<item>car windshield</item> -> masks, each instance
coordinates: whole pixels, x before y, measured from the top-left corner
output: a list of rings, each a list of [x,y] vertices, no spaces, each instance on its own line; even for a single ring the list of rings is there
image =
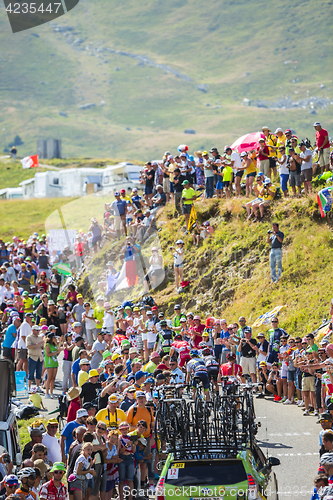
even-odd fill
[[[247,475],[241,460],[234,459],[234,460],[227,459],[227,460],[188,462],[176,462],[177,466],[170,465],[167,475],[166,482],[172,485],[179,486],[202,485],[226,485],[235,484],[247,480]]]
[[[140,177],[140,173],[138,172],[129,172],[128,175],[129,179],[134,182],[136,181],[138,182]]]
[[[2,430],[0,430],[0,447],[3,447],[6,450],[8,450],[8,446],[6,434],[6,431]],[[0,454],[2,453],[0,450]],[[1,451],[1,448],[0,449]]]

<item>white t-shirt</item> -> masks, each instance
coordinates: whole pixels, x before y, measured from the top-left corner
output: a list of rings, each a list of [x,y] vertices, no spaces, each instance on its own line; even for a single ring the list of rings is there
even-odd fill
[[[156,334],[153,329],[154,323],[152,320],[148,320],[147,323],[147,328],[148,332],[147,333],[147,337],[148,343],[155,343],[156,341]]]
[[[289,174],[289,170],[286,165],[287,165],[287,155],[284,154],[281,158],[280,161],[283,161],[283,163],[279,165],[279,174],[284,174],[288,175]]]
[[[58,440],[56,436],[52,437],[48,433],[44,433],[43,435],[42,444],[43,444],[48,448],[48,452],[47,457],[52,463],[58,462],[62,462],[62,457],[60,445]]]
[[[103,322],[103,328],[109,329],[107,328],[113,328],[114,326],[114,322],[115,318],[114,313],[109,314],[109,313],[105,311],[104,313]]]
[[[312,169],[313,165],[312,151],[308,149],[305,149],[305,151],[300,153],[300,155],[299,155],[302,159],[307,157],[310,156],[310,160],[307,162],[306,163],[303,159],[301,166],[301,171],[308,169]]]
[[[85,318],[85,325],[87,329],[91,330],[95,328],[96,328],[96,324],[94,320],[89,319]],[[88,310],[88,314],[91,318],[93,316],[94,312],[94,311],[91,307],[89,311]],[[86,312],[82,314],[84,317],[86,316]]]
[[[24,340],[23,341],[22,336],[26,338],[28,335],[32,333],[32,329],[30,325],[26,322],[24,321],[21,326],[20,329],[20,337],[18,343],[18,349],[27,349],[27,347]]]
[[[80,455],[77,459],[75,463],[73,472],[76,476],[79,463],[82,463],[83,465],[82,469],[84,470],[88,470],[91,468],[90,465],[90,456],[89,459],[85,458],[84,455]],[[89,473],[90,474],[86,474],[85,477],[87,479],[91,479],[93,476]]]
[[[179,250],[181,251],[175,251],[174,256],[174,265],[179,265],[183,264],[184,256],[184,249]]]
[[[242,161],[240,155],[235,151],[233,151],[231,155],[230,160],[231,162],[234,161],[233,167],[232,167],[234,172],[237,172],[240,168],[241,170],[242,165]]]

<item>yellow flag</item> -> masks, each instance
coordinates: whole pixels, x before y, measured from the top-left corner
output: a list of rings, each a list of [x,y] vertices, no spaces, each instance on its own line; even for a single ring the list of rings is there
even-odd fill
[[[187,230],[189,231],[193,230],[192,229],[195,225],[197,221],[197,215],[194,206],[194,204],[192,204],[189,220],[188,226]]]

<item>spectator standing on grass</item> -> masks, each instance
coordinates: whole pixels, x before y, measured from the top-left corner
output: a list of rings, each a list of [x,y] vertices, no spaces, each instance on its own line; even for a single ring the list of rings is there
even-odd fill
[[[312,194],[312,182],[313,166],[312,151],[306,147],[305,142],[300,142],[299,145],[300,152],[299,157],[302,161],[301,166],[301,182],[304,182],[304,189],[306,194]]]
[[[119,191],[114,193],[116,199],[111,203],[111,207],[114,212],[114,221],[117,239],[120,239],[121,231],[122,229],[124,232],[127,236],[126,216],[127,210],[127,204],[125,200],[121,199]]]
[[[13,161],[16,161],[17,151],[16,147],[14,146],[12,146],[10,153],[11,153]]]
[[[212,198],[214,194],[214,174],[213,169],[212,160],[210,160],[209,155],[207,151],[203,151],[202,155],[203,157],[204,163],[203,161],[204,170],[205,182],[205,186],[206,198]]]
[[[185,220],[186,230],[188,227],[189,219],[194,200],[196,200],[197,196],[196,197],[196,192],[192,187],[191,189],[190,184],[188,180],[184,180],[182,184],[183,188],[182,194],[183,206],[183,212],[185,216]]]
[[[282,273],[282,246],[284,237],[284,233],[279,230],[279,223],[272,223],[272,231],[268,232],[267,243],[271,244],[270,258],[271,278],[272,283],[276,283],[279,279]],[[277,272],[275,271],[277,267]]]
[[[257,150],[257,157],[259,161],[259,170],[264,173],[265,177],[270,177],[270,168],[269,153],[269,149],[267,145],[265,143],[265,139],[262,138],[258,140],[259,146]]]
[[[315,122],[313,125],[316,131],[316,144],[318,151],[318,158],[322,173],[329,170],[330,158],[330,146],[328,134],[327,130],[322,128],[320,122]]]
[[[291,186],[294,198],[296,195],[296,186],[297,188],[297,196],[300,197],[301,195],[301,164],[302,162],[294,148],[290,147],[289,148],[289,185]]]
[[[288,158],[286,154],[285,147],[284,145],[280,145],[278,148],[279,155],[276,159],[276,161],[279,165],[280,185],[284,195],[285,198],[289,195],[288,190],[289,170],[287,166]]]

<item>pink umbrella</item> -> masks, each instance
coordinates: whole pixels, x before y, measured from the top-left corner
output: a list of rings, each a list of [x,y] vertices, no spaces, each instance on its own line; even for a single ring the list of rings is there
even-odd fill
[[[232,145],[231,148],[233,150],[237,150],[239,154],[240,153],[248,151],[255,149],[259,147],[259,143],[258,142],[260,138],[265,138],[264,134],[261,132],[252,132],[254,133],[249,133],[244,135],[236,140]]]

